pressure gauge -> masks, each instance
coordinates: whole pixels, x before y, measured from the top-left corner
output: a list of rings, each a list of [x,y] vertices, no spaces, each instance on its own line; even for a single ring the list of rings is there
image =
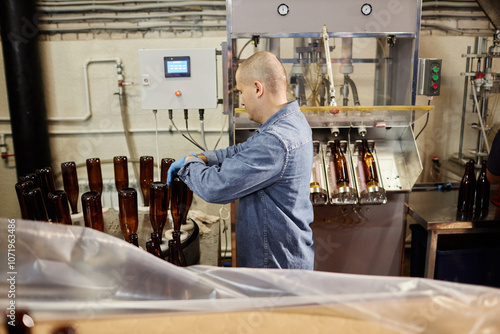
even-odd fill
[[[287,5],[283,3],[284,4],[280,4],[277,9],[278,13],[282,16],[286,16],[289,12],[289,8],[288,5]]]
[[[366,16],[370,15],[372,12],[372,6],[370,4],[366,3],[362,5],[361,10],[362,14]]]

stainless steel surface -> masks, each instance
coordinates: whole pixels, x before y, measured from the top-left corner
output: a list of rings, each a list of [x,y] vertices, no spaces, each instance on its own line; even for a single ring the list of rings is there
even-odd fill
[[[418,67],[416,61],[419,57],[419,50],[420,34],[421,20],[422,0],[418,0],[417,8],[416,23],[417,28],[416,31],[412,57],[413,61],[412,86],[411,104],[414,105],[416,102],[416,94],[415,94],[417,87],[417,75]],[[416,121],[415,120],[415,115],[412,115],[412,122]]]
[[[414,0],[402,0],[395,2],[388,2],[384,0],[370,0],[374,11],[369,15],[362,15],[361,6],[367,2],[363,0],[339,1],[310,0],[310,1],[292,0],[284,1],[254,0],[252,1],[232,1],[232,20],[231,30],[233,38],[241,37],[241,34],[257,34],[263,36],[267,34],[283,34],[321,32],[323,24],[327,24],[328,31],[337,32],[376,34],[377,33],[389,33],[393,32],[411,34],[415,34],[417,29],[417,8]],[[286,3],[289,7],[289,13],[284,16],[278,15],[277,8],[282,3]],[[255,22],[255,17],[259,17],[259,24]]]
[[[387,58],[389,45],[386,42],[386,38],[377,38],[376,51],[376,58],[383,59],[387,59],[386,61],[375,63],[375,73],[374,92],[373,105],[387,105],[391,104],[390,97],[391,99],[390,93],[388,93],[392,91],[392,81],[387,79],[392,71],[392,59]]]
[[[411,128],[410,126],[403,128],[393,128],[389,129],[383,128],[374,128],[367,131],[366,139],[376,141],[376,150],[382,182],[386,191],[410,191],[417,179],[423,169]],[[350,135],[351,144],[362,138],[356,132],[351,130]]]
[[[399,38],[415,38],[415,33],[395,33],[387,31],[378,33],[376,32],[364,32],[360,33],[346,32],[330,32],[328,37],[345,38],[356,37],[360,38],[364,37],[375,38],[385,38],[389,34],[393,35]],[[317,38],[321,37],[321,32],[303,33],[295,33],[262,33],[258,35],[262,38]],[[231,33],[232,38],[252,38],[252,33]]]
[[[407,214],[428,231],[428,235],[426,252],[425,273],[425,278],[434,278],[437,245],[439,235],[446,234],[464,234],[477,233],[500,232],[500,208],[490,203],[489,211],[481,215],[470,214],[463,214],[457,211],[458,190],[442,191],[411,192],[407,206]],[[492,194],[497,190],[495,189]]]
[[[471,228],[485,228],[493,227],[500,228],[500,208],[490,203],[490,207],[487,213],[481,216],[472,214],[467,215],[463,215],[457,212],[458,190],[452,190],[448,191],[437,191],[415,192],[411,192],[408,206],[408,210],[412,217],[427,230]]]
[[[403,252],[405,231],[404,218],[404,206],[408,199],[408,193],[401,193],[387,192],[388,200],[385,205],[325,206],[315,208],[315,219],[312,225],[315,244],[315,270],[357,274],[382,275],[390,275],[395,276],[402,275]]]
[[[317,128],[344,127],[359,127],[363,126],[369,128],[374,128],[378,126],[387,127],[407,127],[412,124],[411,121],[414,111],[410,110],[392,111],[375,110],[373,111],[344,111],[333,114],[328,111],[306,112],[304,113],[310,125],[313,129]],[[234,120],[235,122],[234,126],[238,129],[255,129],[260,125],[248,119],[247,113],[237,113]]]

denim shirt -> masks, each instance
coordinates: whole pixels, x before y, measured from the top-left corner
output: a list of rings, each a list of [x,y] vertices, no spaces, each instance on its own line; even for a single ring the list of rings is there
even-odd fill
[[[311,170],[313,155],[312,134],[310,126],[295,100],[283,107],[272,116],[245,142],[224,149],[203,152],[207,159],[207,165],[199,158],[189,159],[180,170],[178,175],[190,188],[196,194],[207,202],[225,204],[239,199],[236,229],[238,254],[240,265],[245,267],[274,268],[313,269],[314,255],[312,232],[310,225],[313,220],[313,210],[309,195]]]

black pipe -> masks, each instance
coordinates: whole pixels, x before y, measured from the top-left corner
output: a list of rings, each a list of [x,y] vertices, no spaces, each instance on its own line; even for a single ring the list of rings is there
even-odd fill
[[[36,12],[35,0],[1,0],[0,5],[0,24],[5,73],[15,156],[17,173],[18,177],[34,172],[37,168],[49,167],[51,163],[51,156],[45,102],[43,90],[43,86],[38,38],[37,17],[42,13]]]

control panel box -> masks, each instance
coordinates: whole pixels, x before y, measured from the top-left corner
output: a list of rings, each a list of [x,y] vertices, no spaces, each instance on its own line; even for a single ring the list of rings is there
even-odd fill
[[[215,109],[217,105],[217,84],[216,51],[213,47],[204,49],[143,49],[139,51],[140,78],[142,109],[147,110],[170,109]]]
[[[418,88],[417,95],[436,96],[440,95],[441,79],[442,73],[442,59],[430,58],[419,58],[419,65]]]

